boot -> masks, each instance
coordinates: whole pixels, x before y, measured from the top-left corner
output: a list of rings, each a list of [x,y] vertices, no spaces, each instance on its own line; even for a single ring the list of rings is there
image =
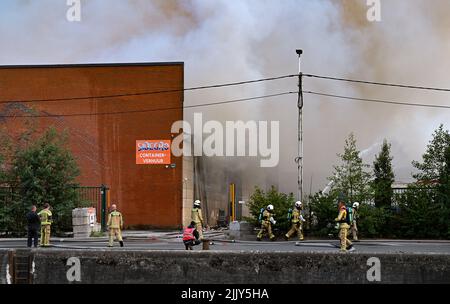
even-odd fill
[[[124,247],[124,245],[123,241],[119,241],[120,245],[120,247]]]

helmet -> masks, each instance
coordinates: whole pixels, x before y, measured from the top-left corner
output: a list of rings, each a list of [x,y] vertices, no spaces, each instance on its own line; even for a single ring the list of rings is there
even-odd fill
[[[268,210],[272,211],[274,208],[274,206],[270,204],[270,205],[267,206],[267,210]]]
[[[358,208],[359,207],[359,203],[358,202],[354,202],[353,204],[353,208]]]
[[[297,201],[296,203],[295,201],[295,207],[300,208],[302,206],[302,202],[301,201]]]
[[[200,202],[201,204],[200,200],[195,200],[194,205],[195,206],[200,206]]]

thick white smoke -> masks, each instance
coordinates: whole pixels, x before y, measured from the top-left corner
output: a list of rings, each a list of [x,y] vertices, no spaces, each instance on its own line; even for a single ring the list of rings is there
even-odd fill
[[[303,72],[380,81],[408,83],[447,87],[450,82],[450,41],[448,16],[450,9],[447,0],[382,0],[382,22],[371,23],[365,18],[367,9],[366,0],[342,1],[320,0],[252,0],[240,1],[218,0],[210,1],[82,0],[82,21],[70,23],[66,19],[66,0],[52,0],[30,1],[5,0],[0,2],[0,64],[185,61],[185,86],[193,86],[297,73],[296,47],[304,49]],[[342,151],[345,137],[351,132],[355,133],[361,151],[384,138],[391,142],[397,179],[409,181],[412,159],[419,159],[432,132],[441,123],[449,124],[448,113],[440,110],[360,103],[305,95],[304,119],[305,159],[305,189],[309,189],[310,179],[314,190],[322,189],[336,161],[336,153]],[[204,119],[229,120],[279,120],[281,129],[280,166],[272,169],[260,169],[256,160],[241,158],[208,162],[209,182],[222,184],[218,188],[222,191],[227,181],[222,175],[214,179],[214,172],[229,170],[238,172],[248,190],[255,184],[277,184],[282,191],[296,192],[296,166],[293,160],[297,154],[296,133],[296,96],[288,96],[267,100],[195,109],[204,113]],[[449,99],[447,94],[351,85],[321,80],[305,79],[305,89],[360,97],[383,98],[414,102],[444,103]],[[187,105],[296,90],[296,80],[292,79],[263,84],[212,90],[186,94]],[[191,120],[194,110],[187,110],[186,119]],[[363,158],[370,163],[376,151]]]

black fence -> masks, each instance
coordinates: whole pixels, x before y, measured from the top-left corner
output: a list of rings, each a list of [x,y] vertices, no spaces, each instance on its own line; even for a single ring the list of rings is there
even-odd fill
[[[73,187],[78,194],[80,205],[87,205],[96,208],[97,219],[101,224],[103,231],[106,227],[106,215],[107,207],[109,199],[109,188],[103,185],[101,186],[79,186]],[[0,206],[4,206],[16,201],[20,200],[20,189],[18,188],[4,186],[0,188]]]

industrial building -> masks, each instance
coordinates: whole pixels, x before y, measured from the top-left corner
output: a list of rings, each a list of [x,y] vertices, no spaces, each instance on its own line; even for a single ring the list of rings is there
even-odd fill
[[[193,197],[193,159],[171,156],[163,161],[138,161],[139,150],[151,149],[151,143],[163,142],[168,143],[178,134],[171,134],[172,123],[183,119],[183,110],[184,64],[180,62],[166,63],[94,64],[18,66],[0,66],[0,121],[0,125],[12,133],[23,128],[28,115],[36,115],[40,131],[49,126],[54,126],[59,130],[67,130],[69,137],[69,146],[77,161],[81,172],[78,182],[83,186],[98,186],[104,184],[110,189],[108,203],[116,203],[124,216],[126,227],[143,228],[179,228],[188,221]]]

